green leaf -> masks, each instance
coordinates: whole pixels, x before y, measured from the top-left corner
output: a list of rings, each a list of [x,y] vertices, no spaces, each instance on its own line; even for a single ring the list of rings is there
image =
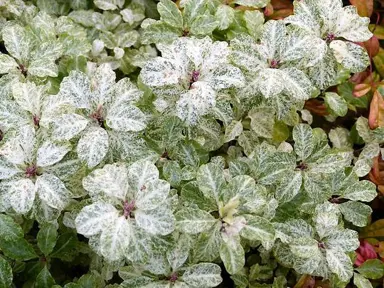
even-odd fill
[[[56,244],[58,234],[57,231],[57,227],[53,224],[51,224],[47,223],[42,226],[39,231],[37,235],[37,244],[39,248],[44,254],[46,256],[48,256],[53,250]]]
[[[367,259],[362,265],[355,269],[360,273],[360,274],[367,278],[372,279],[379,279],[383,277],[384,275],[384,264],[381,260],[377,259]]]
[[[47,266],[44,266],[44,267],[41,271],[37,276],[36,280],[35,285],[36,288],[51,288],[54,284],[55,286],[55,281],[47,268]]]
[[[183,27],[183,20],[182,15],[180,11],[175,3],[169,0],[162,0],[158,3],[157,8],[159,13],[162,21],[174,27],[182,29]]]
[[[6,288],[11,287],[13,279],[12,268],[10,264],[2,257],[0,257],[0,287],[2,288]]]
[[[226,236],[223,240],[220,249],[220,256],[228,273],[232,275],[237,273],[244,267],[245,261],[245,253],[243,248],[240,243],[240,237],[228,237]]]
[[[325,102],[329,109],[338,116],[342,116],[341,117],[346,115],[348,111],[348,105],[346,101],[336,93],[332,92],[326,92],[325,95]]]
[[[176,225],[177,229],[185,233],[192,234],[197,234],[206,231],[212,227],[217,221],[214,217],[207,212],[199,209],[191,208],[183,208],[175,214],[176,220]]]
[[[357,273],[354,273],[354,283],[357,287],[358,288],[374,288],[369,280],[365,278],[361,275]]]
[[[313,143],[313,136],[311,127],[307,124],[299,124],[294,127],[292,134],[293,139],[295,142],[295,144],[294,148],[295,152],[299,158],[299,159],[304,161],[306,159],[312,154],[314,146]]]
[[[215,287],[219,285],[222,281],[220,265],[219,267],[217,264],[209,263],[200,263],[192,266],[187,267],[182,277],[183,281],[188,284],[195,287]]]
[[[19,260],[28,260],[38,257],[32,246],[24,238],[23,232],[20,226],[9,216],[0,213],[0,227],[3,227],[0,231],[0,248],[4,254],[6,256],[12,259]]]

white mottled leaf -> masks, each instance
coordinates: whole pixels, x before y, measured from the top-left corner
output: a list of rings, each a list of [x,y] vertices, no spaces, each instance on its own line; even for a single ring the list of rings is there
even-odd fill
[[[258,240],[264,242],[269,241],[273,241],[275,236],[275,232],[273,227],[271,223],[266,219],[258,216],[249,216],[244,227],[241,231],[241,235],[245,238],[253,241]]]
[[[146,126],[146,117],[144,113],[138,108],[134,106],[127,103],[123,103],[119,102],[119,105],[115,105],[111,107],[108,111],[106,118],[106,122],[109,127],[115,130],[120,131],[139,131],[143,130]]]
[[[342,281],[348,281],[353,275],[353,268],[351,259],[344,253],[339,249],[326,249],[326,259],[329,267],[331,271],[337,275]]]
[[[148,161],[137,161],[130,166],[128,170],[129,183],[135,194],[141,189],[148,183],[158,179],[159,177],[159,172],[156,166],[152,163]]]
[[[283,203],[291,201],[299,192],[302,185],[303,180],[302,179],[302,175],[300,171],[298,171],[291,173],[287,173],[281,180],[281,181],[276,189],[276,193],[275,191],[276,199],[280,202],[278,203]]]
[[[66,98],[71,99],[77,108],[90,108],[90,104],[89,102],[91,97],[90,82],[86,74],[78,71],[72,70],[68,76],[64,78],[60,85],[60,94]]]
[[[37,151],[37,161],[36,163],[38,167],[45,167],[50,166],[60,161],[71,149],[71,145],[69,144],[59,144],[52,142],[48,140],[41,145]]]
[[[89,122],[86,118],[80,115],[73,113],[68,114],[64,114],[59,117],[54,119],[52,123],[52,137],[56,140],[69,140],[76,136],[85,129]]]
[[[16,213],[21,214],[25,214],[30,211],[33,205],[35,198],[36,189],[35,188],[35,184],[29,179],[21,179],[12,181],[8,191],[8,195],[11,206],[15,211]]]
[[[162,0],[158,3],[157,8],[159,13],[161,17],[161,20],[170,25],[174,27],[181,28],[182,30],[183,26],[183,19],[182,15],[180,11],[175,3],[169,0]]]
[[[191,208],[186,207],[181,209],[175,214],[176,222],[176,226],[179,231],[190,234],[197,234],[206,231],[212,227],[217,221],[214,217],[207,212],[199,209]]]
[[[0,180],[2,180],[10,178],[18,173],[23,172],[23,171],[19,169],[16,165],[6,160],[4,157],[0,156]],[[1,154],[1,149],[0,152]]]
[[[218,25],[218,22],[214,16],[209,14],[202,14],[204,15],[199,15],[195,18],[191,24],[190,28],[190,32],[195,35],[209,35],[214,30],[215,30]]]
[[[200,263],[192,266],[187,267],[182,277],[183,281],[189,285],[196,287],[215,287],[219,285],[222,281],[220,265],[219,267],[217,264],[209,263]]]
[[[240,243],[240,238],[238,237],[228,238],[230,237],[225,237],[222,242],[220,249],[220,257],[223,262],[226,269],[231,275],[237,273],[244,267],[245,261],[245,255],[244,250]]]
[[[30,42],[23,27],[17,24],[6,26],[2,29],[2,37],[6,48],[9,54],[15,58],[19,60],[24,61],[28,58],[30,51]]]
[[[170,184],[164,180],[154,180],[144,184],[139,190],[136,195],[135,201],[136,205],[139,209],[148,210],[155,209],[164,202],[168,195],[170,190]]]
[[[307,124],[299,124],[294,127],[292,134],[293,139],[295,142],[294,150],[300,160],[304,160],[306,159],[311,155],[314,148],[313,141],[313,136],[311,127]]]
[[[126,195],[128,191],[128,171],[125,165],[116,163],[111,165],[109,164],[105,165],[102,169],[97,169],[92,172],[84,178],[82,182],[84,189],[88,191],[90,196],[96,198],[97,200],[97,196],[106,195],[110,197],[115,197],[121,201],[126,200]]]
[[[326,104],[332,112],[338,116],[342,117],[346,115],[348,111],[348,105],[344,98],[343,98],[336,93],[332,92],[327,92],[325,93],[325,97],[324,99]]]
[[[176,104],[176,113],[179,118],[187,122],[187,124],[192,125],[196,124],[198,121],[200,116],[202,116],[208,113],[210,109],[214,107],[216,102],[216,92],[206,82],[198,81],[193,84],[190,90],[182,94]]]
[[[353,282],[355,286],[356,285],[357,288],[373,288],[373,287],[369,279],[365,278],[365,277],[358,273],[354,273],[354,278]]]
[[[87,237],[99,234],[108,225],[112,225],[118,217],[118,211],[110,204],[100,202],[96,202],[83,208],[75,219],[76,229],[78,233],[82,234]]]
[[[344,198],[352,200],[359,201],[369,202],[373,200],[377,195],[376,189],[376,185],[375,184],[371,182],[366,180],[362,180],[362,181],[357,182],[351,186],[348,186],[346,190],[344,191],[343,192],[341,196]]]
[[[353,42],[363,42],[368,40],[372,37],[372,33],[368,30],[368,25],[370,21],[368,17],[361,17],[358,15],[356,7],[352,6],[347,6],[342,9],[342,13],[337,13],[337,20],[335,24],[336,30],[334,31],[336,36],[341,37]]]
[[[166,256],[169,264],[173,270],[174,272],[178,269],[183,266],[187,259],[188,258],[191,247],[191,240],[188,235],[184,234],[181,234],[174,245],[171,249],[167,251]]]
[[[234,21],[235,15],[234,9],[233,9],[227,5],[223,5],[223,4],[219,6],[218,7],[215,13],[215,16],[218,22],[218,27],[216,27],[220,30],[226,30],[231,24]]]
[[[159,206],[158,208],[151,210],[143,211],[145,210],[137,210],[134,212],[137,225],[141,228],[147,231],[148,233],[156,235],[167,235],[173,232],[175,228],[175,218],[172,213],[167,207],[163,206]]]
[[[359,246],[360,244],[358,234],[356,231],[348,229],[342,229],[338,230],[336,229],[330,233],[324,240],[325,244],[326,242],[326,247],[330,249],[340,249],[345,252],[348,252],[356,250]]]
[[[345,68],[349,70],[353,73],[360,72],[364,70],[369,66],[370,62],[369,56],[366,50],[362,47],[356,44],[339,40],[335,40],[330,44],[330,48],[332,49],[336,59]]]
[[[10,56],[6,54],[0,53],[0,74],[4,74],[8,73],[13,70],[15,70],[18,66],[17,62],[11,57]]]
[[[372,208],[368,205],[364,204],[360,202],[350,201],[338,205],[340,211],[343,215],[345,219],[346,220],[354,224],[355,226],[362,227],[366,226],[368,224],[369,218],[372,212]]]
[[[220,193],[223,188],[225,181],[223,170],[219,166],[212,163],[208,163],[210,164],[202,165],[199,169],[196,177],[199,188],[203,193],[205,197],[215,199],[218,203]]]
[[[103,256],[110,261],[116,261],[124,258],[125,253],[127,248],[129,244],[131,225],[130,227],[128,220],[123,216],[121,216],[116,219],[108,224],[102,231],[100,238],[100,251]]]
[[[226,128],[225,130],[224,141],[227,142],[234,140],[235,138],[241,134],[243,130],[243,126],[241,121],[239,121],[233,120]]]
[[[262,69],[257,76],[258,80],[260,94],[261,92],[264,97],[269,98],[275,96],[282,92],[286,83],[285,84],[282,80],[284,76],[281,70],[277,69],[267,68],[266,69]]]
[[[46,173],[37,177],[36,184],[36,190],[38,194],[40,199],[42,200],[49,206],[56,209],[61,210],[65,208],[69,202],[71,195],[70,191],[66,188],[62,181],[54,175]]]
[[[300,238],[294,238],[289,245],[290,248],[293,254],[301,258],[310,258],[318,254],[319,254],[319,250],[318,243],[316,240],[308,237],[302,237]]]
[[[86,162],[89,168],[93,168],[100,163],[107,153],[109,146],[109,141],[107,132],[103,129],[99,127],[91,127],[87,129],[80,139],[77,148],[77,152],[79,159]]]

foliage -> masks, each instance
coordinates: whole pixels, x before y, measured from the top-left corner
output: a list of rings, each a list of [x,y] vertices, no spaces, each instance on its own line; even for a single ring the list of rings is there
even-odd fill
[[[340,0],[211,0],[57,0],[0,0],[0,287],[53,287],[76,288],[99,287],[145,288],[260,287],[347,287],[351,282],[358,287],[372,287],[384,277],[382,226],[380,220],[371,224],[371,217],[376,217],[373,201],[378,201],[377,190],[384,191],[381,169],[384,119],[382,50],[379,46],[384,29],[376,18],[372,1],[353,1],[348,6]]]

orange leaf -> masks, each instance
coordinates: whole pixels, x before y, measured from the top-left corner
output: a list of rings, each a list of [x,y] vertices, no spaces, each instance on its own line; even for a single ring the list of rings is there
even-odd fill
[[[368,226],[363,229],[360,233],[360,238],[373,238],[384,237],[384,219],[380,219]]]
[[[370,106],[369,121],[369,125],[371,129],[374,129],[378,127],[383,127],[384,125],[384,101],[383,97],[378,90],[376,90],[371,101]]]
[[[356,97],[361,97],[367,94],[371,89],[371,86],[372,85],[363,83],[364,84],[358,84],[354,87],[353,96]]]
[[[357,9],[359,15],[363,17],[369,17],[372,15],[373,11],[373,0],[349,0],[351,4],[355,6]]]
[[[270,14],[269,19],[277,20],[286,18],[287,17],[293,14],[293,9],[289,8],[285,9],[275,10],[275,11],[271,16]]]

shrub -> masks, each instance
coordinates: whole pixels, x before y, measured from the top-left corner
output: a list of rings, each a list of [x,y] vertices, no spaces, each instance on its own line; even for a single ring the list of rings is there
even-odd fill
[[[357,108],[368,108],[369,95],[356,100],[348,90],[351,74],[365,71],[372,60],[361,42],[370,41],[369,18],[359,16],[355,6],[343,6],[342,0],[294,0],[292,15],[280,17],[270,13],[276,3],[266,0],[185,0],[173,2],[169,0],[106,0],[34,1],[6,0],[1,2],[0,107],[0,287],[165,287],[292,287],[299,281],[318,279],[331,287],[346,287],[352,278],[358,287],[371,287],[367,278],[381,278],[352,267],[359,247],[359,266],[364,262],[357,232],[368,224],[372,209],[367,203],[376,197],[376,185],[365,179],[381,149],[383,130],[362,116],[350,125],[340,125],[338,121]],[[379,269],[381,261],[370,264]]]

